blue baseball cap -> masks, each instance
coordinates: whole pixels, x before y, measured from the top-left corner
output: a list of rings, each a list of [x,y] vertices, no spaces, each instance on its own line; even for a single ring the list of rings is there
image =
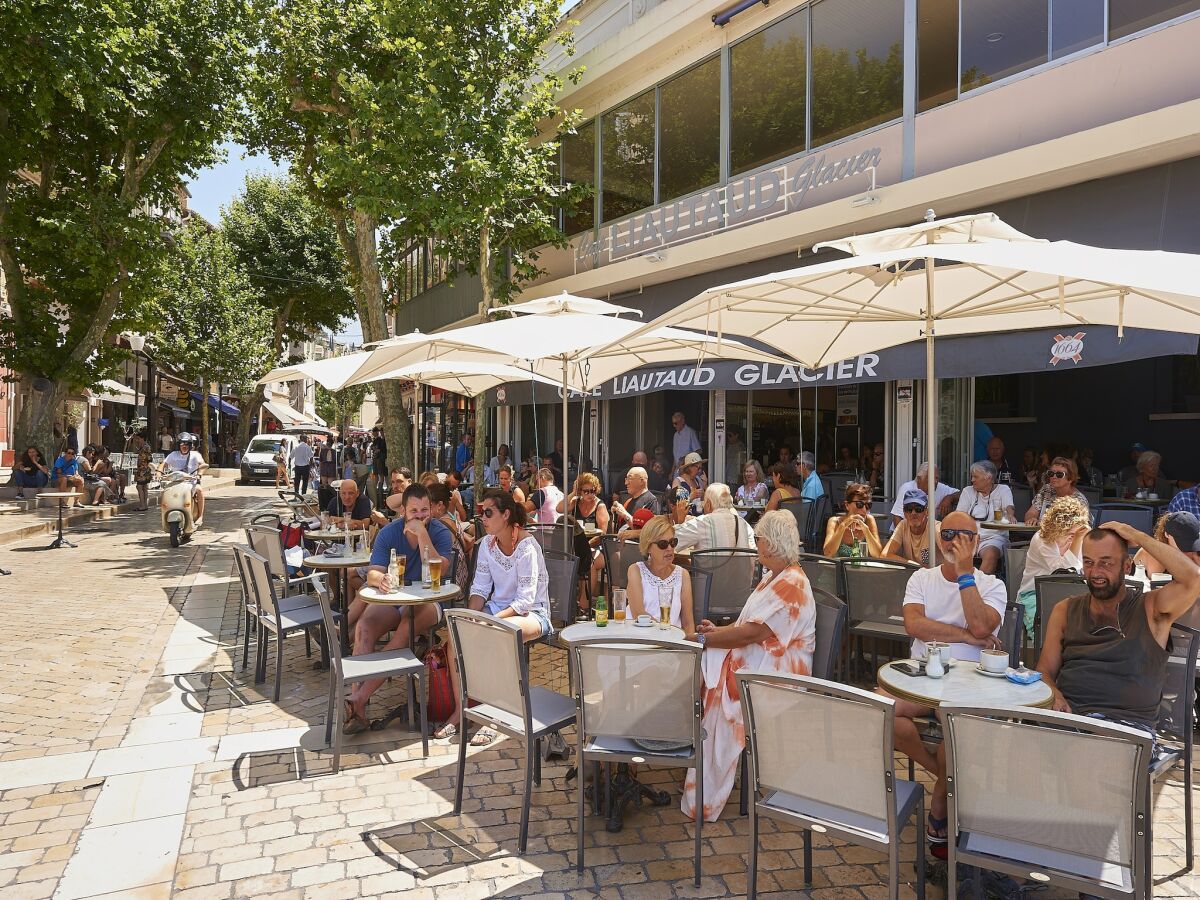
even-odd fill
[[[903,507],[912,504],[919,504],[923,507],[928,507],[928,498],[926,492],[918,488],[915,487],[907,489],[903,498]]]

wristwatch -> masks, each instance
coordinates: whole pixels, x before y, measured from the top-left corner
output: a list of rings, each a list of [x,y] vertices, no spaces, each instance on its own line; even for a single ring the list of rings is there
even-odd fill
[[[696,638],[696,642],[700,644],[703,648],[706,644],[707,635],[703,633],[698,632]]]

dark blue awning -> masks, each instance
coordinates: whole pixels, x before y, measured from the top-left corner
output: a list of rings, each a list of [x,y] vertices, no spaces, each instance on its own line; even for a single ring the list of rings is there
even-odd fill
[[[239,409],[211,394],[208,397],[208,405],[214,409],[219,409],[222,414],[235,417],[239,415]],[[201,396],[198,392],[191,392],[191,397],[195,400],[200,400]]]

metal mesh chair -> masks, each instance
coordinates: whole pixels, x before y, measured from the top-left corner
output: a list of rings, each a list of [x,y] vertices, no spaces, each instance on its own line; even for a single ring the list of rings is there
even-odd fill
[[[575,622],[577,609],[576,594],[578,558],[573,552],[545,548],[543,554],[549,577],[549,599],[551,621],[559,628]]]
[[[742,670],[737,675],[750,758],[754,802],[750,808],[750,850],[747,897],[756,898],[760,815],[802,827],[805,883],[812,880],[811,832],[816,829],[835,838],[877,850],[888,855],[890,899],[900,896],[900,830],[913,818],[917,834],[915,894],[923,900],[925,879],[924,792],[919,783],[896,778],[894,770],[892,700],[857,688],[836,685],[809,677]]]
[[[912,564],[873,558],[867,558],[860,560],[843,560],[842,575],[845,588],[845,599],[849,608],[850,635],[906,643],[910,640],[903,621],[903,600],[908,580],[920,568]],[[877,651],[873,651],[873,662],[877,663]]]
[[[1186,871],[1191,871],[1194,864],[1193,804],[1192,791],[1193,776],[1192,767],[1196,690],[1197,653],[1200,648],[1200,631],[1177,623],[1171,627],[1170,653],[1160,707],[1157,729],[1160,739],[1160,748],[1150,772],[1152,782],[1156,782],[1173,770],[1178,763],[1183,762],[1184,807]]]
[[[1154,510],[1150,508],[1131,504],[1109,503],[1090,507],[1093,527],[1098,527],[1107,521],[1118,521],[1123,522],[1146,533],[1151,533],[1154,529]]]
[[[464,719],[481,723],[509,736],[522,739],[525,746],[525,778],[518,851],[524,853],[527,845],[531,791],[533,784],[540,785],[541,739],[575,722],[575,707],[571,698],[543,688],[530,686],[521,633],[517,627],[487,614],[467,609],[456,609],[445,612],[459,669],[460,705]],[[454,815],[461,815],[468,740],[464,728],[459,748]]]
[[[1088,592],[1086,581],[1080,575],[1048,575],[1035,578],[1036,607],[1032,648],[1035,653],[1041,651],[1048,622],[1054,607],[1065,600]]]
[[[333,755],[332,772],[338,774],[340,767],[345,690],[348,686],[372,679],[406,676],[408,697],[407,714],[409,727],[414,726],[413,711],[416,706],[420,707],[420,729],[423,757],[428,757],[428,704],[424,702],[426,694],[425,688],[426,670],[424,663],[408,649],[388,650],[342,658],[339,641],[329,641],[329,693],[326,717],[326,744],[332,742]],[[333,634],[336,627],[334,614],[325,589],[318,589],[317,598],[326,634]]]
[[[781,499],[778,508],[791,513],[795,519],[799,535],[802,543],[806,549],[811,549],[815,532],[818,526],[819,513],[823,506],[821,502],[797,496]]]
[[[813,585],[812,591],[816,607],[816,639],[812,663],[812,675],[823,680],[833,680],[837,663],[841,656],[841,649],[845,634],[848,616],[848,605],[832,594]]]
[[[1149,827],[1149,766],[1152,750],[1151,736],[1143,731],[1081,716],[1044,711],[943,706],[948,792],[948,897],[956,897],[958,863],[1063,886],[1070,891],[1112,898],[1150,896]]]
[[[1016,602],[1023,575],[1029,548],[1028,544],[1018,545],[1008,544],[1005,549],[1005,578],[1009,604]]]
[[[800,563],[810,584],[814,589],[819,588],[837,597],[843,597],[844,591],[840,560],[818,554],[802,553],[800,557]]]
[[[715,548],[695,551],[691,554],[691,571],[707,576],[708,582],[706,587],[702,618],[710,619],[714,616],[736,618],[740,613],[747,599],[759,581],[760,572],[757,551],[741,548]]]
[[[596,638],[572,643],[571,650],[576,677],[577,761],[581,774],[588,763],[659,763],[675,767],[696,768],[696,808],[700,812],[695,823],[695,884],[700,885],[703,817],[702,686],[700,646],[631,637],[613,645],[610,638]],[[577,872],[584,868],[584,844],[585,778],[577,778]],[[672,742],[675,748],[650,749],[649,741]]]
[[[1102,488],[1088,485],[1077,484],[1076,488],[1085,498],[1090,509],[1102,504],[1102,497],[1103,493]]]
[[[846,486],[858,479],[854,472],[839,471],[828,473],[820,478],[825,487],[826,495],[830,498],[833,510],[840,511],[844,510],[844,499]]]
[[[644,559],[636,542],[627,541],[620,535],[606,535],[602,540],[601,547],[605,560],[605,577],[610,595],[613,588],[627,588],[629,567],[634,563]]]
[[[1022,522],[1032,503],[1033,493],[1030,487],[1026,484],[1020,484],[1014,483],[1009,486],[1013,496],[1014,504],[1014,511],[1016,518]]]

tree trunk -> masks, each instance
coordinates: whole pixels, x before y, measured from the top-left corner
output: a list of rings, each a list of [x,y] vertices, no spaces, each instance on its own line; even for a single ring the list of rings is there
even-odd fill
[[[236,446],[239,451],[244,449],[254,435],[252,431],[252,421],[255,411],[260,409],[265,396],[265,386],[259,384],[251,395],[241,397],[239,401],[240,406],[238,420]]]
[[[48,390],[41,392],[32,389],[32,378],[26,374],[21,380],[22,401],[17,419],[14,425],[14,446],[20,454],[29,445],[37,446],[45,455],[53,459],[61,449],[54,439],[54,423],[67,392],[62,382],[47,379],[49,386]]]
[[[200,447],[195,449],[199,450],[204,461],[210,463],[209,443],[210,427],[210,421],[208,403],[210,385],[207,381],[203,381],[200,387],[200,411],[201,427],[199,439]]]

